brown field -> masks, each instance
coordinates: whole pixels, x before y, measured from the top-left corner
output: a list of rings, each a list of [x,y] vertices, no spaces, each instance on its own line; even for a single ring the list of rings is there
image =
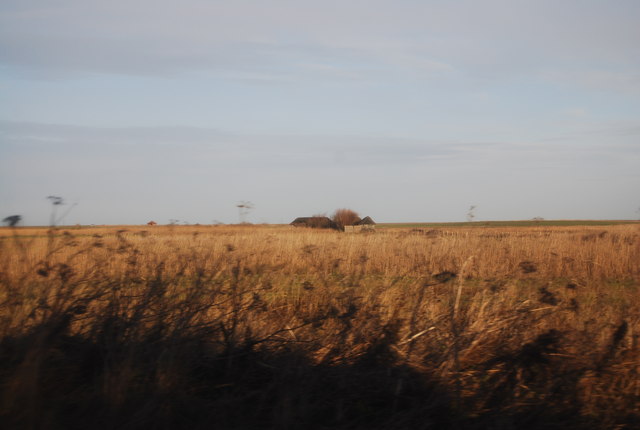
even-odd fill
[[[385,228],[373,233],[353,234],[278,226],[137,226],[64,229],[0,229],[0,427],[5,428],[462,428],[640,428],[640,224],[623,225],[442,228]]]

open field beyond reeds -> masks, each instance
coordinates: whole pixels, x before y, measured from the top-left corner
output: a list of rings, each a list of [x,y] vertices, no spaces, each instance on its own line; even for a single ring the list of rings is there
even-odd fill
[[[348,429],[393,428],[419,429],[640,428],[640,224],[619,225],[447,226],[386,226],[373,233],[354,234],[279,226],[138,226],[0,230],[0,428],[100,428],[127,429],[222,428],[327,428]]]

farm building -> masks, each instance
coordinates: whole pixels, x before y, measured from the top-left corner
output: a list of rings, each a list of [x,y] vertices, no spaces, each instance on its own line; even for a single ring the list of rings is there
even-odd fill
[[[366,217],[362,219],[354,225],[369,226],[375,226],[376,224],[371,217],[367,216]],[[374,227],[373,227],[371,228],[376,228]]]
[[[371,231],[375,230],[376,223],[373,221],[371,217],[367,216],[360,220],[353,225],[344,227],[344,232],[352,232]]]
[[[299,217],[290,223],[290,225],[298,227],[323,228],[330,229],[338,229],[337,224],[328,217],[315,216],[317,217]]]
[[[340,230],[347,232],[351,232],[370,231],[375,229],[376,223],[368,216],[362,219],[360,219],[352,225],[341,226],[328,217],[320,216],[314,217],[300,217],[291,222],[290,225],[298,227],[303,227],[320,228]]]

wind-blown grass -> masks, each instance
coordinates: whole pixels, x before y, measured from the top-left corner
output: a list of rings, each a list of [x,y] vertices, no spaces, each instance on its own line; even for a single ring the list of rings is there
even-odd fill
[[[175,428],[179,427],[256,428],[529,428],[553,427],[590,428],[632,427],[640,423],[640,355],[638,345],[640,322],[640,232],[635,225],[620,226],[424,229],[386,229],[373,234],[354,234],[270,226],[209,227],[183,226],[139,228],[23,231],[0,241],[0,426],[7,428]]]

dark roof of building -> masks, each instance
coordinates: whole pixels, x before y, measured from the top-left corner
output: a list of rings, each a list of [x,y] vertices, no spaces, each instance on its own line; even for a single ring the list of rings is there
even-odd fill
[[[337,228],[336,223],[327,217],[299,217],[290,223],[290,225],[297,226],[303,226],[315,228]]]
[[[355,225],[374,225],[376,224],[372,219],[371,217],[367,216],[366,217],[357,222]]]

